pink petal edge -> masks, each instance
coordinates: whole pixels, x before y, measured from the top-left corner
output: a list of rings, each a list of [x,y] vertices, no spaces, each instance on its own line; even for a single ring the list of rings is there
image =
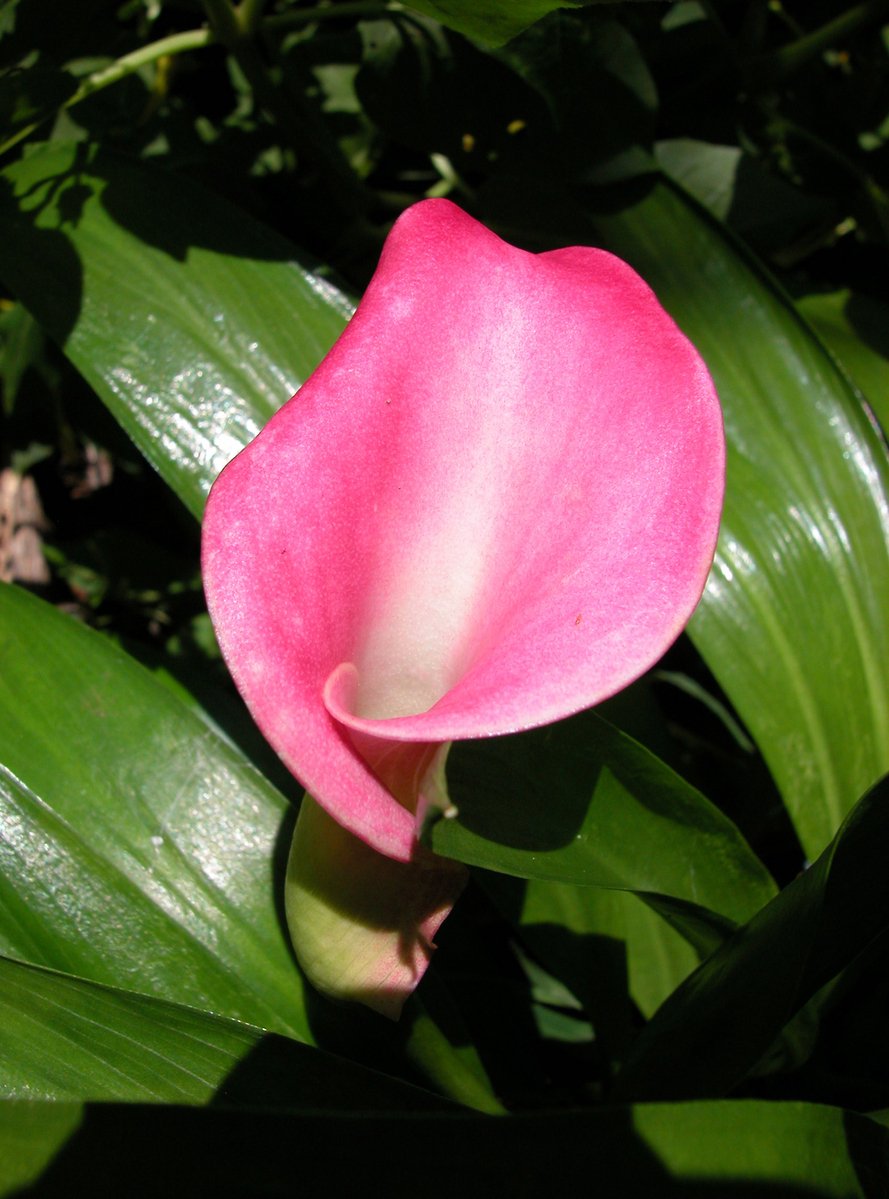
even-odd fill
[[[338,822],[383,854],[408,863],[415,853],[414,795],[397,800],[368,764],[385,756],[378,743],[427,744],[506,733],[544,724],[600,702],[642,675],[679,635],[700,597],[714,552],[723,492],[724,443],[719,403],[702,360],[631,268],[605,251],[580,247],[533,255],[509,246],[447,200],[428,200],[404,212],[387,240],[380,265],[353,320],[316,372],[220,476],[209,497],[204,530],[204,573],[208,602],[224,656],[260,728],[301,783]]]

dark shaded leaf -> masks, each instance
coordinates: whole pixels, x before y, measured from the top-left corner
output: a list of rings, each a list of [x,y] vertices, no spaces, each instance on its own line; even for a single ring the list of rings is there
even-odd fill
[[[249,1026],[188,1008],[68,977],[0,958],[0,1010],[5,1035],[0,1050],[0,1098],[183,1103],[205,1104],[211,1102],[317,1110],[400,1110],[448,1109],[451,1105],[437,1097],[318,1050]]]
[[[416,1195],[418,1185],[440,1194],[486,1197],[505,1187],[513,1196],[543,1196],[552,1189],[555,1168],[562,1179],[592,1179],[604,1195],[654,1195],[667,1199],[845,1199],[884,1195],[889,1132],[870,1120],[828,1107],[793,1103],[715,1102],[606,1109],[598,1112],[507,1117],[337,1115],[299,1116],[186,1108],[17,1104],[0,1113],[0,1163],[10,1162],[0,1180],[0,1194],[11,1194],[11,1183],[29,1175],[14,1164],[23,1147],[29,1152],[28,1174],[37,1176],[41,1156],[51,1159],[30,1194],[44,1198],[82,1193],[97,1199],[181,1194],[191,1196],[292,1196],[295,1188],[307,1194],[348,1195],[359,1185],[368,1199]]]
[[[512,737],[457,743],[451,750],[447,771],[449,793],[458,810],[457,818],[439,821],[431,830],[431,843],[436,851],[472,864],[526,877],[623,889],[672,897],[736,921],[748,918],[774,893],[774,883],[731,821],[655,756],[590,711],[553,726]]]
[[[889,833],[889,782],[887,778],[865,796],[850,814],[836,838],[810,869],[796,879],[747,924],[735,932],[664,1004],[641,1035],[617,1083],[619,1095],[636,1099],[672,1099],[727,1094],[754,1068],[784,1028],[805,1003],[889,928],[889,874],[885,866],[885,847]]]

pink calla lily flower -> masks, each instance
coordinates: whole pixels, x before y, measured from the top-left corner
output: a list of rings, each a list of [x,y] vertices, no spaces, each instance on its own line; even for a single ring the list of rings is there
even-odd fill
[[[714,553],[724,485],[724,442],[720,407],[702,359],[631,268],[605,251],[576,247],[536,255],[511,247],[447,200],[428,200],[405,211],[388,237],[377,272],[345,333],[301,390],[221,474],[208,500],[204,536],[204,576],[210,610],[226,661],[261,730],[309,793],[296,833],[288,906],[297,952],[322,990],[357,997],[394,1016],[428,962],[431,939],[463,884],[462,870],[418,847],[417,823],[428,805],[447,806],[441,783],[444,752],[451,740],[504,734],[551,722],[608,698],[646,671],[678,636],[699,600]]]

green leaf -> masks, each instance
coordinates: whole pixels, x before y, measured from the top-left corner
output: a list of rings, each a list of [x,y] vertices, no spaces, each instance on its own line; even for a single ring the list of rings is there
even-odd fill
[[[874,411],[884,431],[889,430],[889,303],[868,296],[843,290],[837,292],[802,296],[797,301],[797,306],[806,319],[848,372]]]
[[[23,1187],[37,1179],[70,1137],[74,1135],[82,1120],[83,1110],[80,1104],[39,1101],[7,1101],[0,1102],[0,1196],[19,1195]]]
[[[502,45],[550,12],[560,8],[579,7],[585,0],[409,0],[408,7],[435,19],[445,26],[492,46]],[[592,0],[599,3],[605,0]]]
[[[18,1147],[28,1152],[31,1178],[39,1166],[39,1153],[50,1161],[30,1194],[41,1197],[83,1194],[95,1199],[168,1195],[239,1195],[288,1196],[295,1193],[338,1195],[354,1194],[358,1179],[362,1195],[406,1199],[423,1186],[434,1195],[545,1194],[552,1190],[555,1162],[561,1179],[593,1179],[601,1195],[643,1195],[666,1199],[724,1199],[728,1196],[773,1196],[778,1199],[849,1199],[882,1194],[889,1151],[889,1131],[862,1116],[815,1104],[747,1101],[609,1108],[587,1113],[520,1114],[507,1118],[419,1113],[414,1116],[328,1113],[311,1115],[132,1105],[0,1105],[0,1194],[8,1195],[25,1174],[15,1170]]]
[[[13,413],[21,381],[25,373],[43,351],[44,335],[31,316],[19,303],[0,313],[0,383],[2,387],[2,412],[9,418]]]
[[[736,931],[666,1002],[641,1035],[617,1083],[620,1097],[638,1099],[673,1099],[726,1094],[755,1067],[796,1012],[889,927],[889,873],[886,869],[885,848],[889,834],[889,777],[859,801],[833,842],[810,869],[796,879],[744,926]]]
[[[401,1110],[446,1109],[451,1105],[428,1093],[287,1038],[267,1034],[263,1030],[178,1005],[114,989],[0,958],[0,1010],[5,1036],[0,1052],[0,1099],[111,1100],[186,1104],[216,1102],[324,1110]]]
[[[844,377],[784,296],[741,254],[724,230],[664,183],[618,214],[596,216],[596,228],[607,245],[638,268],[708,362],[723,404],[728,445],[727,491],[722,529],[713,572],[688,631],[761,749],[788,806],[804,848],[813,859],[828,842],[856,798],[889,769],[889,683],[884,666],[889,657],[889,461],[873,427]]]
[[[457,818],[437,821],[429,833],[435,851],[478,866],[524,877],[615,888],[677,899],[735,921],[746,920],[774,894],[773,880],[731,821],[655,756],[591,711],[555,725],[512,737],[457,743],[452,747],[447,764],[448,791],[459,812]]]
[[[76,91],[78,83],[73,74],[54,66],[46,66],[30,56],[27,62],[0,72],[0,124],[4,138],[19,128],[41,120],[62,106]]]
[[[197,516],[215,476],[311,372],[338,336],[352,308],[347,299],[320,275],[296,263],[291,245],[235,208],[191,182],[96,149],[59,145],[35,151],[0,174],[0,208],[5,232],[0,244],[0,275],[39,322],[57,340],[156,469]]]
[[[15,587],[0,585],[0,809],[0,953],[92,980],[202,1008],[309,1040],[301,984],[275,904],[284,879],[278,846],[286,853],[287,804],[244,758],[153,677],[106,640]]]

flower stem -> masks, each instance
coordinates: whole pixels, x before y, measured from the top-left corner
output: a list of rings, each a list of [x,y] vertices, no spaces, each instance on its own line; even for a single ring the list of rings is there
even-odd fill
[[[827,23],[772,53],[763,55],[752,60],[747,64],[749,75],[760,85],[776,84],[788,78],[812,59],[864,27],[878,23],[889,14],[889,0],[863,0]]]
[[[265,0],[242,0],[236,11],[237,21],[245,35],[252,36],[256,31],[261,19],[262,10]]]
[[[205,47],[214,43],[216,39],[210,29],[202,28],[182,32],[165,37],[134,50],[86,77],[60,107],[66,110],[106,87],[118,82],[144,67],[162,58]],[[54,111],[17,131],[0,145],[0,156],[29,136],[53,115]]]
[[[330,18],[383,16],[402,11],[402,6],[396,2],[382,3],[377,0],[358,0],[333,6],[320,5],[263,18],[262,9],[265,0],[243,0],[237,9],[216,0],[209,0],[208,12],[212,9],[216,19],[214,28],[193,29],[170,35],[136,49],[86,77],[72,94],[58,108],[21,128],[0,144],[0,156],[27,138],[59,111],[70,108],[97,92],[123,79],[162,58],[208,47],[222,41],[231,47],[218,31],[223,27],[231,40],[249,41],[258,30],[274,32]]]

